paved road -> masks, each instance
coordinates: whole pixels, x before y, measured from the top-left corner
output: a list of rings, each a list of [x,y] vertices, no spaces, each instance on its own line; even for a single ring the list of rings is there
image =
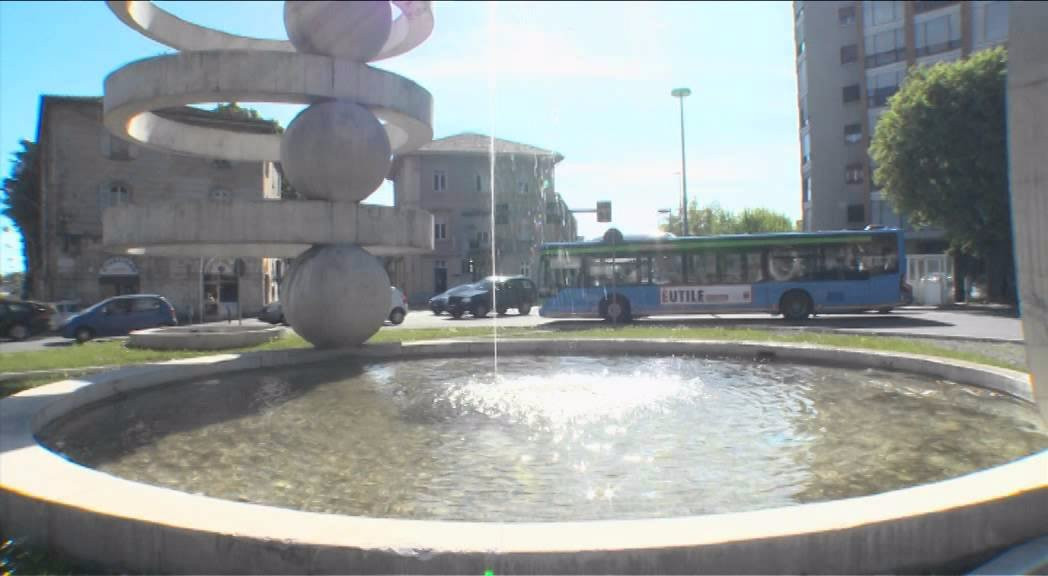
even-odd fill
[[[665,316],[637,320],[638,325],[678,325],[701,327],[717,327],[787,328],[802,330],[834,330],[847,332],[889,334],[946,338],[976,338],[1022,342],[1021,320],[1004,313],[990,310],[947,310],[913,307],[886,314],[871,314],[819,316],[802,326],[789,326],[780,319],[766,314],[740,315]],[[497,325],[503,327],[526,327],[543,325],[552,328],[571,328],[602,325],[602,321],[586,319],[550,319],[539,317],[536,309],[525,317],[511,312],[502,318],[493,314],[483,319],[474,319],[468,316],[457,320],[446,314],[437,316],[426,310],[410,312],[401,326],[386,325],[383,329],[473,327]],[[0,341],[0,353],[48,349],[72,345],[70,340],[54,336],[36,338],[21,342]],[[257,323],[260,321],[249,319],[244,323]]]
[[[802,326],[792,326],[784,323],[782,319],[767,314],[727,315],[667,316],[637,320],[637,325],[680,325],[700,327],[726,326],[731,327],[764,327],[818,330],[833,330],[890,334],[896,333],[910,336],[983,338],[999,340],[1022,341],[1021,321],[1013,316],[993,311],[945,310],[913,307],[886,314],[865,314],[818,316]],[[473,319],[468,315],[458,320],[447,315],[435,316],[428,311],[412,311],[401,326],[408,328],[424,328],[492,325],[497,322],[499,326],[540,326],[571,328],[592,325],[601,325],[601,321],[588,319],[549,319],[540,317],[534,309],[531,314],[523,317],[513,313],[500,317],[491,315],[483,319]],[[398,329],[388,325],[385,329]]]

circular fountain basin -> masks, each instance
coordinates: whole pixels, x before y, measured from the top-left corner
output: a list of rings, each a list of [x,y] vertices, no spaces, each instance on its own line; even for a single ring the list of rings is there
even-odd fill
[[[135,348],[201,350],[221,350],[254,346],[279,339],[284,337],[286,330],[279,326],[268,326],[224,324],[210,324],[198,326],[159,327],[131,332],[128,338],[128,346]]]
[[[546,572],[843,572],[966,569],[1008,546],[1036,537],[1048,529],[1048,438],[1029,403],[1029,382],[1020,373],[918,357],[823,348],[740,343],[621,341],[533,342],[500,342],[497,376],[490,342],[366,347],[357,351],[285,351],[182,361],[173,366],[131,369],[37,389],[3,401],[5,435],[0,461],[5,516],[17,530],[78,558],[144,571],[401,572],[541,571]],[[8,432],[8,416],[20,416],[22,425]],[[835,371],[820,364],[864,368]]]

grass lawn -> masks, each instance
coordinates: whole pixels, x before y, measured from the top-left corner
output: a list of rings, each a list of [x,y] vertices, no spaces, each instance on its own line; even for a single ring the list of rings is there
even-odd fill
[[[1024,366],[985,355],[942,347],[926,340],[867,335],[737,328],[707,328],[627,325],[614,327],[596,324],[592,327],[565,329],[510,327],[497,329],[499,338],[582,339],[613,338],[636,339],[715,340],[758,341],[825,345],[893,352],[920,354],[949,358],[1025,371]],[[93,342],[55,349],[0,354],[0,373],[46,370],[69,370],[68,376],[75,376],[86,368],[147,363],[214,354],[219,352],[180,350],[163,351],[127,348],[122,341]],[[379,331],[369,342],[411,341],[445,339],[484,339],[493,337],[495,329],[491,327],[464,327],[460,328],[394,329]],[[299,348],[310,346],[301,337],[292,334],[282,339],[255,347],[220,352],[231,352]],[[6,382],[2,384],[8,394],[11,387],[23,388],[40,382],[24,380],[18,383]],[[47,376],[44,381],[55,379]]]

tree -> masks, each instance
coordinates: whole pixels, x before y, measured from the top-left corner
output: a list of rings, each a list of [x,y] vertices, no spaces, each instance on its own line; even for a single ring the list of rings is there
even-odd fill
[[[5,194],[5,206],[2,211],[3,215],[11,219],[22,235],[25,248],[23,255],[24,268],[30,279],[41,263],[40,256],[40,223],[41,191],[38,146],[33,141],[21,140],[21,150],[15,152],[10,177],[3,179],[3,190]]]
[[[1006,85],[1007,57],[1003,47],[977,53],[965,60],[911,70],[902,88],[890,99],[888,109],[878,123],[870,151],[877,166],[875,180],[898,211],[908,215],[913,224],[935,226],[943,229],[954,252],[982,259],[987,266],[991,298],[1014,300],[1014,279],[1006,146]]]
[[[787,216],[764,208],[744,209],[739,215],[721,208],[717,202],[700,209],[694,200],[688,206],[688,223],[690,235],[711,235],[793,231],[795,226]],[[681,231],[680,217],[671,214],[660,228],[664,231],[680,235]]]

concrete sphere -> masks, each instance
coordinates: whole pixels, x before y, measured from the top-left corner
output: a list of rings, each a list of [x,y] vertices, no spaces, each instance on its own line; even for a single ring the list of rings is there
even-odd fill
[[[348,101],[331,101],[311,105],[297,115],[291,122],[281,140],[280,157],[284,174],[295,189],[309,199],[361,201],[375,191],[387,176],[391,165],[391,147],[385,130],[373,113],[367,109]]]
[[[281,285],[281,299],[285,318],[297,333],[318,348],[333,348],[359,345],[378,331],[387,316],[390,306],[390,285],[388,275],[378,259],[358,246],[351,244],[315,245],[297,258]]]
[[[389,37],[392,21],[392,9],[389,1],[382,0],[350,1],[286,1],[284,7],[284,25],[290,41],[299,52],[331,56],[361,62],[368,62],[377,55]]]

